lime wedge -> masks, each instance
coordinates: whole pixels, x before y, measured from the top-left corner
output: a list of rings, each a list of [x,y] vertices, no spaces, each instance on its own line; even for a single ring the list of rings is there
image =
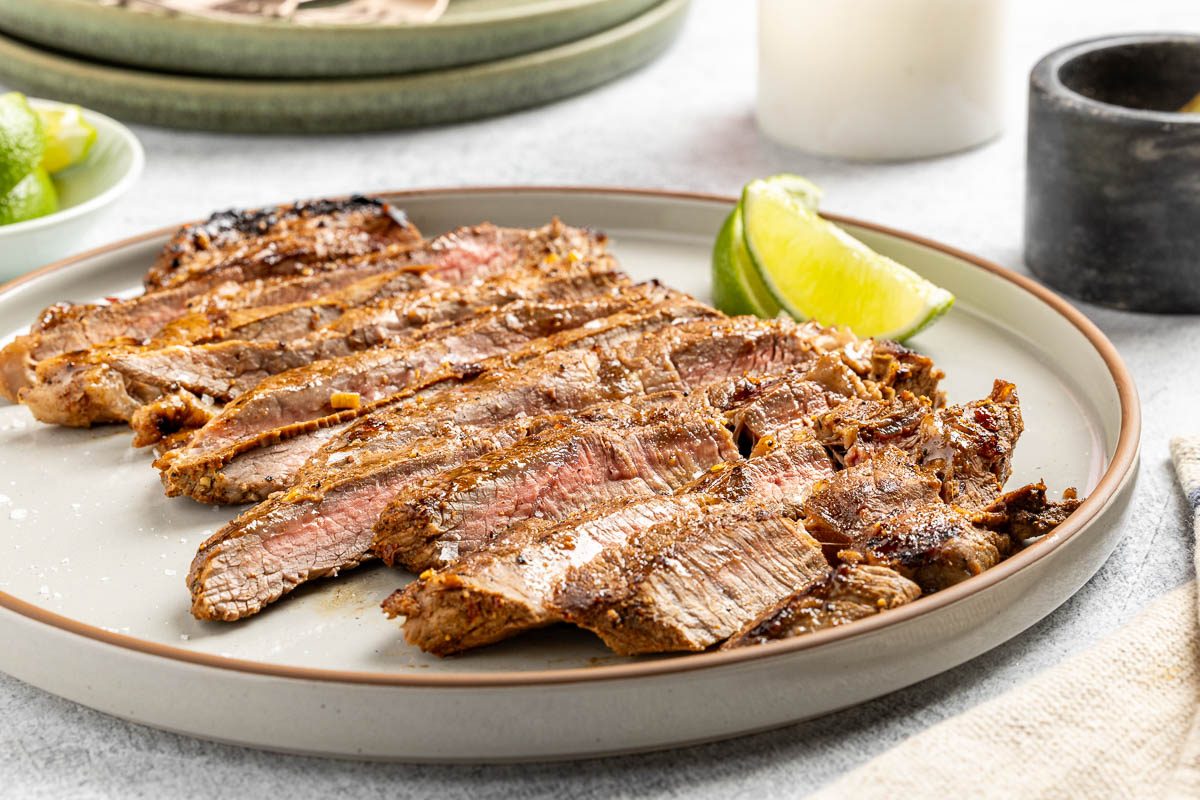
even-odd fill
[[[714,305],[723,312],[732,315],[753,315],[766,318],[778,316],[780,308],[760,279],[745,248],[740,203],[728,216],[718,235],[712,254],[712,280]]]
[[[55,212],[58,207],[57,192],[47,172],[38,166],[0,199],[0,226],[28,220]]]
[[[715,243],[712,258],[713,301],[717,308],[730,315],[753,315],[768,318],[776,317],[781,309],[759,276],[745,247],[741,202],[726,219]],[[789,194],[804,206],[817,209],[822,192],[816,185],[797,175],[781,174],[765,180],[770,184]]]
[[[29,105],[24,95],[15,92],[0,95],[0,195],[5,195],[35,169],[41,162],[44,150],[43,136],[38,116]]]
[[[52,174],[82,161],[90,150],[97,137],[96,129],[85,120],[81,108],[75,104],[64,108],[48,109],[40,109],[36,112],[40,118],[45,136],[45,150],[42,161],[43,169]]]
[[[763,285],[784,311],[799,319],[814,319],[824,324],[848,326],[858,335],[903,340],[917,333],[947,311],[955,301],[953,295],[924,279],[906,267],[874,251],[816,213],[804,199],[769,179],[753,181],[745,187],[741,203],[746,249]]]
[[[758,183],[785,192],[802,206],[814,212],[818,210],[824,191],[807,179],[797,175],[786,173],[782,173],[751,183]]]

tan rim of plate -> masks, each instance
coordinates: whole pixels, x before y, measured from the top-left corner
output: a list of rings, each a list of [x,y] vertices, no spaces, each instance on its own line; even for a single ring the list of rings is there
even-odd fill
[[[1141,412],[1134,383],[1114,345],[1090,320],[1060,297],[1033,280],[955,248],[901,231],[839,215],[827,214],[831,220],[908,241],[964,261],[1020,287],[1055,310],[1078,330],[1101,355],[1116,385],[1121,405],[1121,425],[1114,457],[1090,496],[1056,529],[1054,537],[1044,537],[994,567],[959,584],[883,614],[804,636],[743,649],[680,655],[650,662],[558,670],[410,676],[388,673],[294,667],[199,653],[105,630],[38,607],[0,591],[0,606],[30,619],[116,647],[203,666],[281,678],[371,685],[462,689],[576,683],[661,676],[779,656],[862,635],[941,609],[995,584],[1044,557],[1078,534],[1103,510],[1136,465],[1141,426]],[[472,187],[379,192],[369,195],[387,198],[486,193],[542,193],[599,194],[735,204],[738,198],[713,194],[607,187],[517,186]],[[180,226],[169,226],[135,236],[55,262],[1,286],[0,297],[39,277],[73,267],[78,262],[173,233]]]

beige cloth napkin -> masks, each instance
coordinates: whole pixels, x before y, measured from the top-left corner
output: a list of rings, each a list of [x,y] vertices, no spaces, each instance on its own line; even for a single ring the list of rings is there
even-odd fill
[[[810,796],[814,799],[924,797],[1021,798],[1200,798],[1200,646],[1197,583],[1193,581],[1152,602],[1136,619],[1096,645],[993,700],[919,733]],[[1200,518],[1200,437],[1175,439],[1171,448],[1180,482],[1192,502],[1195,526]]]

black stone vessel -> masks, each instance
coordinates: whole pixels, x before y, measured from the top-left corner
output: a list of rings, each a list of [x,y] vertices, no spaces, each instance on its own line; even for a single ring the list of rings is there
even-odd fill
[[[1046,56],[1035,66],[1030,78],[1025,231],[1025,259],[1032,272],[1056,289],[1083,300],[1123,309],[1157,312],[1200,312],[1200,115],[1178,111],[1200,92],[1200,36],[1185,34],[1149,34],[1106,37],[1069,45]]]

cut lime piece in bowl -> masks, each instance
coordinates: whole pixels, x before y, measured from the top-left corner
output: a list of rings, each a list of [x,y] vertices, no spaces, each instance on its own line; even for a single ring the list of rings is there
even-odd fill
[[[7,193],[0,198],[0,226],[26,221],[54,213],[58,208],[58,200],[56,188],[48,174],[43,168],[37,167]]]
[[[764,286],[784,311],[799,319],[812,319],[824,324],[847,326],[858,335],[903,340],[916,334],[946,312],[954,302],[954,296],[900,264],[876,252],[817,214],[808,202],[769,179],[752,181],[744,190],[741,203],[746,250]]]
[[[43,159],[44,143],[42,127],[38,116],[29,104],[25,96],[15,91],[0,95],[0,196],[6,195],[37,168]]]
[[[87,156],[97,137],[97,130],[85,120],[81,107],[77,105],[69,105],[58,108],[41,108],[37,110],[45,136],[45,150],[42,160],[42,166],[48,172],[53,174],[80,162]]]

